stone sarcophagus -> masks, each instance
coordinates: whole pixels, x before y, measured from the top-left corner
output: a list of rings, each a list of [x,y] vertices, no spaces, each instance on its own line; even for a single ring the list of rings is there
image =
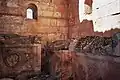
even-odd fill
[[[22,72],[23,71],[40,71],[41,69],[41,45],[39,41],[40,41],[40,38],[39,38],[35,36],[21,36],[14,34],[1,34],[0,37],[0,77],[16,75]]]

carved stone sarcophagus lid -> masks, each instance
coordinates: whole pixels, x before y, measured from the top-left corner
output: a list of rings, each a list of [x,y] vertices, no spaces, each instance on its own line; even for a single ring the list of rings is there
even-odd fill
[[[22,36],[15,34],[0,34],[0,69],[1,75],[0,77],[9,76],[7,75],[11,76],[14,75],[14,76],[18,74],[23,71],[40,71],[41,69],[41,49],[40,38],[36,36]]]

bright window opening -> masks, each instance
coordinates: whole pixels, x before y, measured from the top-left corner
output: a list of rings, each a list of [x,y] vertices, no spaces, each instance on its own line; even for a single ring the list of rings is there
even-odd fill
[[[27,18],[29,19],[33,19],[33,10],[29,8],[27,10]]]
[[[27,9],[26,12],[26,18],[29,19],[37,19],[38,15],[37,12],[38,14],[37,6],[36,5],[31,3],[32,4],[29,4]]]

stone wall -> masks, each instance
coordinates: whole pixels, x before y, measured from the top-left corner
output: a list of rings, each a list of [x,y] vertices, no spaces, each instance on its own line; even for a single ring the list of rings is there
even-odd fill
[[[31,71],[35,72],[37,71],[41,71],[41,44],[20,44],[22,45],[16,44],[13,44],[9,45],[0,46],[0,54],[1,52],[0,57],[0,78],[4,77],[8,77],[12,76],[13,77],[18,77],[15,75],[18,75],[23,72],[26,71]]]
[[[69,37],[76,35],[77,33],[76,31],[78,28],[77,24],[79,24],[78,5],[78,0],[56,0],[58,1],[54,0],[1,0],[0,3],[0,33],[17,33],[23,35],[37,35],[42,36],[44,40],[47,40],[48,38],[53,40],[54,39],[66,39]],[[27,5],[32,4],[33,4],[37,6],[37,20],[35,19],[27,19],[26,16],[26,11],[29,6]],[[71,33],[74,32],[74,34]]]
[[[86,55],[82,53],[77,53],[77,54],[73,52],[71,53],[72,52],[62,51],[64,52],[60,51],[62,52],[56,53],[56,54],[52,56],[51,60],[52,66],[52,73],[53,75],[58,72],[59,72],[59,76],[61,77],[61,80],[119,80],[120,76],[119,77],[120,71],[120,59],[116,57],[106,56],[100,56],[94,55],[94,56],[90,54]]]
[[[54,40],[63,39],[74,38],[84,36],[98,35],[103,36],[103,35],[107,36],[112,34],[112,33],[107,31],[105,34],[94,33],[93,26],[94,28],[92,21],[89,21],[85,20],[81,23],[80,24],[79,17],[79,0],[57,0],[59,1],[53,0],[1,0],[0,3],[0,33],[15,33],[23,35],[37,35],[41,36],[43,40]],[[29,6],[29,4],[34,4],[37,8],[37,19],[27,19],[26,17],[26,13],[27,9]]]
[[[79,34],[80,37],[89,36],[93,36],[94,35],[93,22],[94,21],[90,20],[85,19],[80,23]]]
[[[68,3],[69,5],[68,9],[69,15],[68,13],[69,21],[68,19],[69,23],[69,27],[68,32],[69,33],[68,36],[70,38],[75,38],[79,36],[79,26],[80,28],[79,23],[80,25],[79,16],[79,0],[69,0]]]

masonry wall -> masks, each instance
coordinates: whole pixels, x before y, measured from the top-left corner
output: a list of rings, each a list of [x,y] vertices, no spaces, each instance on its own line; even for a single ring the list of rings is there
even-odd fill
[[[79,27],[80,29],[79,23],[80,25],[79,16],[79,0],[69,0],[68,4],[69,4],[68,10],[69,14],[68,13],[69,21],[69,27],[68,34],[69,32],[68,36],[69,34],[69,38],[75,38],[79,36]]]
[[[77,80],[119,80],[120,78],[119,73],[120,75],[120,59],[116,57],[110,56],[104,56],[94,55],[88,54],[88,55],[81,53],[76,53],[64,51],[62,53],[62,51],[58,53],[56,53],[54,54],[51,59],[52,63],[51,68],[53,76],[55,73],[56,72],[60,70],[62,75],[59,76],[61,76],[61,80],[70,80],[68,79]]]
[[[17,33],[23,35],[37,35],[42,36],[45,40],[49,38],[52,39],[66,39],[71,36],[73,35],[69,34],[71,35],[68,34],[72,32],[68,29],[69,26],[72,31],[73,29],[73,32],[77,32],[74,30],[78,27],[76,25],[78,21],[78,12],[77,14],[78,6],[78,0],[43,0],[1,0],[0,3],[0,33]],[[35,4],[37,6],[38,12],[37,20],[31,20],[26,18],[26,11],[28,7],[28,3],[29,5],[30,3]]]

